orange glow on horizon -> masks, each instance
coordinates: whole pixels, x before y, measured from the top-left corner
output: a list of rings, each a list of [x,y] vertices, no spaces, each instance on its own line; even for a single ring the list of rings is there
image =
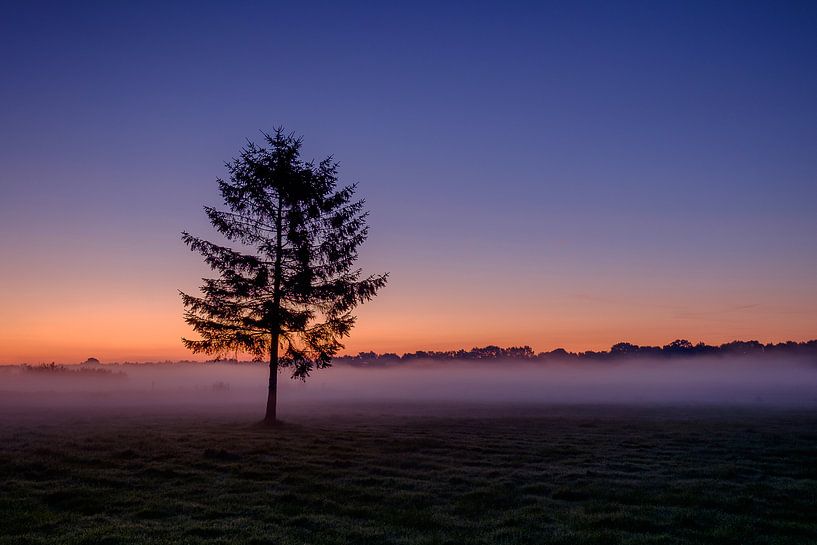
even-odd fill
[[[529,345],[538,352],[562,348],[572,351],[605,350],[621,340],[641,345],[664,345],[678,338],[715,344],[736,340],[758,340],[762,342],[801,341],[817,338],[817,291],[811,271],[802,266],[785,271],[772,263],[734,269],[671,265],[642,272],[629,265],[605,263],[606,270],[568,261],[547,267],[519,262],[509,282],[501,262],[473,268],[454,260],[435,268],[407,265],[394,272],[387,287],[372,301],[357,309],[358,322],[346,342],[345,355],[366,351],[405,353],[420,350],[447,350],[489,345]],[[9,279],[0,312],[0,363],[79,362],[93,356],[104,362],[124,361],[207,360],[207,355],[193,355],[182,346],[180,338],[193,334],[182,318],[183,309],[176,290],[196,293],[199,278],[210,273],[196,262],[197,269],[168,263],[165,268],[148,265],[136,266],[124,258],[97,262],[96,266],[55,271],[47,267],[29,268],[22,262],[0,263],[0,274]],[[363,263],[365,270],[387,270],[395,258],[384,255],[378,263]]]
[[[572,351],[605,350],[617,342],[624,341],[642,345],[663,345],[677,338],[716,344],[736,340],[758,340],[762,342],[803,341],[817,337],[809,324],[814,323],[817,313],[806,314],[784,307],[713,305],[694,312],[679,303],[652,305],[630,302],[629,306],[580,296],[566,297],[546,305],[516,300],[503,305],[501,300],[465,301],[431,311],[422,299],[385,293],[382,299],[361,308],[357,325],[345,343],[344,355],[364,351],[405,353],[420,350],[452,350],[492,344],[503,346],[530,345],[538,352],[562,348]],[[50,362],[75,363],[95,356],[104,362],[186,360],[207,360],[210,356],[190,353],[181,344],[180,337],[193,335],[182,319],[180,305],[172,298],[157,300],[90,302],[67,309],[58,309],[47,315],[18,313],[18,319],[4,323],[0,335],[0,364]]]

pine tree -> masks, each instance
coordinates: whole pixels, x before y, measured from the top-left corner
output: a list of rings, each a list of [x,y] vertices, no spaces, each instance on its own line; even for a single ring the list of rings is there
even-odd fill
[[[355,323],[352,310],[359,304],[372,299],[386,283],[388,274],[363,277],[361,269],[355,267],[359,247],[369,234],[363,200],[354,200],[355,184],[338,188],[338,164],[330,157],[318,163],[301,160],[302,139],[278,129],[271,135],[264,133],[264,144],[247,143],[237,158],[226,164],[229,178],[217,182],[227,210],[204,207],[210,222],[232,246],[223,246],[182,232],[182,240],[218,273],[218,278],[204,278],[200,298],[181,292],[186,321],[201,338],[196,340],[183,338],[184,345],[194,352],[223,356],[232,351],[248,353],[258,360],[269,359],[269,389],[265,423],[276,423],[277,379],[279,366],[292,369],[292,377],[305,380],[313,369],[328,367]]]

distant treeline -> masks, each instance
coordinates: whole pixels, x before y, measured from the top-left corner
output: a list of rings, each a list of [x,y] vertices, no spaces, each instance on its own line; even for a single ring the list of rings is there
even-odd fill
[[[798,342],[791,341],[765,344],[758,341],[734,341],[715,346],[700,342],[696,344],[684,339],[679,339],[663,346],[642,346],[625,342],[616,343],[607,351],[570,352],[561,348],[545,352],[536,352],[529,346],[502,347],[493,345],[449,351],[417,351],[400,355],[393,353],[360,352],[356,355],[337,356],[333,360],[334,364],[360,366],[382,366],[392,364],[401,364],[422,360],[443,362],[450,361],[476,361],[517,360],[537,362],[594,361],[611,361],[629,359],[662,359],[699,357],[706,356],[721,357],[744,356],[773,358],[778,357],[792,357],[817,361],[817,340]],[[100,363],[95,357],[77,365],[62,365],[54,363],[35,365],[25,364],[0,366],[0,371],[16,369],[28,373],[104,375],[112,372],[108,369],[98,367]],[[187,360],[152,362],[112,362],[105,366],[156,365],[171,365],[178,364],[201,365],[201,361]],[[241,360],[233,358],[215,358],[203,363],[267,364],[263,361]]]
[[[115,372],[109,369],[99,368],[90,368],[78,366],[67,366],[53,363],[36,365],[22,364],[16,367],[23,372],[28,373],[46,375],[79,376],[86,376],[113,378],[124,378],[128,375],[121,371]]]
[[[734,341],[715,346],[700,342],[696,344],[684,339],[679,339],[663,346],[641,346],[625,342],[616,343],[607,351],[570,352],[561,348],[546,352],[536,353],[530,346],[502,347],[491,345],[485,347],[447,351],[419,351],[400,355],[393,353],[362,352],[354,356],[343,356],[334,359],[337,363],[361,366],[402,363],[420,360],[447,361],[475,361],[508,360],[547,361],[604,361],[641,358],[650,359],[710,356],[740,356],[817,358],[817,341],[772,343],[766,344],[756,341]]]

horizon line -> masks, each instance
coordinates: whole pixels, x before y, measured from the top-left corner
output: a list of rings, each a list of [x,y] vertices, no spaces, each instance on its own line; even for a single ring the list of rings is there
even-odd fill
[[[745,340],[738,339],[715,345],[711,345],[701,341],[694,343],[686,339],[678,338],[664,345],[643,345],[622,341],[613,344],[606,350],[569,351],[559,346],[550,350],[537,352],[528,344],[503,346],[494,344],[446,350],[418,350],[400,353],[390,352],[361,351],[355,354],[344,354],[333,356],[332,360],[377,359],[398,359],[403,360],[420,359],[532,359],[563,355],[564,356],[584,358],[608,355],[642,355],[649,352],[659,355],[666,355],[670,353],[693,355],[694,351],[699,355],[712,355],[716,352],[727,352],[729,348],[748,347],[762,351],[770,348],[803,347],[817,346],[817,338],[800,341],[789,340],[764,343],[755,339]],[[248,363],[269,363],[264,360],[254,359],[241,359],[226,355],[206,359],[122,360],[104,362],[92,356],[81,362],[72,362],[42,361],[35,363],[21,361],[14,363],[0,363],[0,366],[31,366],[60,365],[69,366],[86,364],[90,362],[106,365],[127,364],[209,363],[225,362]],[[482,358],[477,353],[487,351],[496,354]],[[474,358],[462,357],[475,354]]]

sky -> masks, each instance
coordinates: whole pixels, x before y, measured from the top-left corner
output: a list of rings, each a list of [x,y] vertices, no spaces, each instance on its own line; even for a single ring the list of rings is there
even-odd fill
[[[642,2],[351,3],[269,2],[60,3],[18,2],[4,6],[0,30],[0,363],[148,360],[191,358],[179,338],[190,334],[177,291],[195,292],[207,269],[180,241],[180,231],[212,235],[201,206],[220,204],[215,180],[245,142],[280,125],[304,137],[306,158],[333,155],[341,164],[341,182],[356,183],[370,210],[371,234],[359,261],[367,272],[390,272],[390,284],[358,313],[358,325],[346,343],[348,353],[528,344],[537,349],[602,350],[619,341],[661,345],[678,338],[717,343],[738,339],[770,341],[817,339],[817,4],[810,2]]]

